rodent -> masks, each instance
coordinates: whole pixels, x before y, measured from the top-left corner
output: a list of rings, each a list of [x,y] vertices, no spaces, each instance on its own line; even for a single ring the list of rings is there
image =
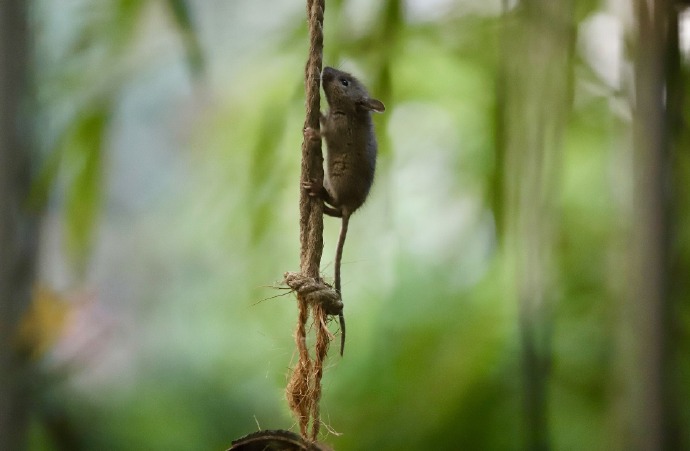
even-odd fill
[[[373,183],[377,156],[377,144],[371,112],[385,112],[385,106],[381,101],[370,97],[364,85],[351,74],[326,66],[322,73],[322,84],[329,107],[327,114],[321,114],[321,129],[320,133],[310,128],[305,129],[305,136],[310,139],[325,139],[327,148],[325,178],[323,182],[314,180],[301,184],[312,196],[320,198],[324,201],[324,214],[342,218],[341,228],[335,256],[335,289],[342,297],[340,272],[343,249],[348,229],[349,218],[366,200]],[[341,356],[343,355],[345,340],[345,323],[342,311],[340,315],[341,339]]]

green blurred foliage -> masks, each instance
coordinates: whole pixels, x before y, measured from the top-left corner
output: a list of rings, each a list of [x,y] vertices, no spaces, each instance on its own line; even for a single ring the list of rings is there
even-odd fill
[[[298,207],[300,145],[304,118],[303,71],[307,45],[303,6],[291,2],[79,1],[60,14],[45,1],[36,1],[36,94],[43,170],[35,185],[34,205],[45,205],[48,226],[62,231],[75,268],[70,276],[49,256],[42,276],[54,284],[95,286],[107,320],[90,319],[46,356],[32,433],[32,449],[224,449],[232,440],[258,429],[297,428],[283,395],[289,369],[296,359],[292,333],[297,317],[293,295],[269,287],[299,265]],[[376,183],[368,204],[352,220],[343,262],[345,311],[348,323],[348,351],[343,360],[330,350],[321,407],[323,421],[336,433],[323,438],[337,449],[523,449],[525,435],[515,250],[501,241],[507,202],[503,180],[519,171],[506,165],[500,147],[501,78],[506,57],[500,3],[444,2],[417,10],[401,1],[342,1],[327,2],[324,63],[356,72],[388,109],[375,119],[382,148]],[[629,105],[619,89],[599,78],[574,42],[569,66],[573,92],[558,152],[559,168],[553,193],[555,231],[547,245],[551,253],[550,360],[547,413],[554,449],[598,449],[618,445],[621,400],[618,386],[625,370],[618,357],[626,342],[620,328],[629,212]],[[322,272],[330,281],[339,222],[327,218]],[[598,1],[574,1],[571,28],[603,11]],[[687,227],[679,229],[678,262],[688,265]],[[82,333],[92,346],[63,353]],[[688,312],[680,319],[679,336],[687,347]],[[63,257],[60,248],[45,246],[43,254]],[[679,180],[687,180],[687,162],[679,162]],[[686,221],[687,209],[680,210],[679,221]]]

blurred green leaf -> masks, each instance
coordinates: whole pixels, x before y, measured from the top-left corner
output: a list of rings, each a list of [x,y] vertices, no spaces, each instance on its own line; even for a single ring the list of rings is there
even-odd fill
[[[59,174],[60,169],[63,156],[63,151],[64,147],[58,147],[51,152],[47,157],[35,180],[32,185],[31,190],[29,194],[28,203],[31,208],[35,210],[41,210],[46,206],[49,196]]]
[[[579,0],[574,3],[575,8],[574,12],[575,20],[578,22],[583,20],[593,13],[597,11],[597,9],[601,8],[602,4],[601,0]]]
[[[175,22],[179,29],[185,45],[188,63],[194,75],[198,75],[203,70],[204,64],[204,59],[202,49],[198,38],[198,34],[195,30],[188,2],[185,0],[168,0],[167,3],[173,14]]]
[[[250,229],[252,243],[256,244],[264,237],[274,217],[276,193],[279,189],[280,182],[285,178],[279,174],[286,172],[278,163],[279,159],[278,153],[280,149],[279,145],[285,133],[286,122],[283,118],[282,112],[286,111],[286,105],[278,106],[272,98],[263,109],[257,131],[258,138],[252,152],[248,196],[248,205],[252,212],[252,225]]]
[[[71,255],[79,267],[83,266],[91,247],[95,230],[95,223],[100,210],[102,199],[104,140],[109,117],[110,105],[100,105],[80,116],[67,133],[63,142],[61,151],[65,156],[66,173],[70,174],[66,189],[65,210],[65,226],[66,242]]]
[[[142,11],[147,2],[139,0],[118,0],[115,4],[114,11],[115,19],[111,33],[116,36],[123,38],[122,41],[125,42],[129,38],[133,37],[133,29],[139,20]]]

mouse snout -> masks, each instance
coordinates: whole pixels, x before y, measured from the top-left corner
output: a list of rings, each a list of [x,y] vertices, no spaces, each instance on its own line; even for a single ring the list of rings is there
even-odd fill
[[[330,67],[326,67],[323,69],[322,76],[322,80],[323,82],[327,82],[333,80],[335,77],[336,70]]]

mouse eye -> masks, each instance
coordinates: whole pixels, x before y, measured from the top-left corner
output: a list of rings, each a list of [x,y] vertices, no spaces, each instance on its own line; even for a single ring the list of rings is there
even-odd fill
[[[342,85],[346,87],[349,86],[349,81],[346,79],[342,79],[340,80]]]

